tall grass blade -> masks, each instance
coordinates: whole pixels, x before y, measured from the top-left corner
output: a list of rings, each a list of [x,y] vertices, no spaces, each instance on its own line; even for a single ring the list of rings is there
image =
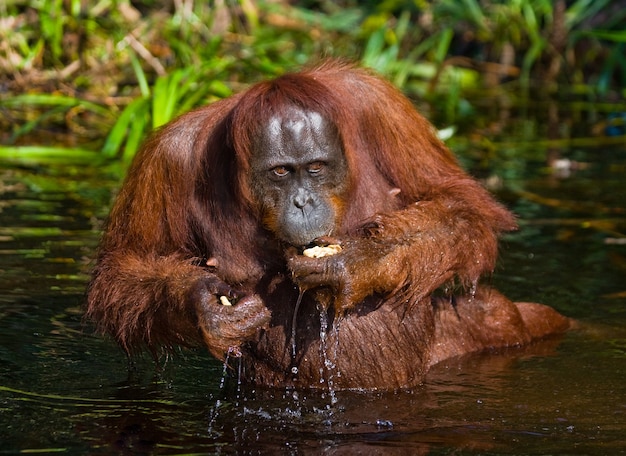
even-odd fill
[[[102,115],[109,115],[109,110],[98,104],[77,98],[54,94],[25,94],[10,97],[0,101],[0,106],[13,107],[21,108],[26,105],[35,106],[63,107],[70,108],[79,106],[84,109]]]
[[[141,65],[139,60],[134,52],[130,52],[129,55],[130,59],[141,93],[143,97],[150,97],[150,92],[149,85],[144,71]]]
[[[113,158],[118,155],[127,136],[131,130],[145,129],[145,124],[141,121],[147,114],[147,107],[150,99],[145,98],[138,98],[130,103],[123,111],[114,125],[106,139],[101,152],[104,157]],[[140,133],[135,132],[133,136]]]
[[[100,161],[99,155],[94,151],[81,148],[70,147],[28,146],[0,146],[0,161],[6,161],[14,163],[33,164],[31,163],[43,164],[48,163],[71,164],[81,163],[93,165]]]

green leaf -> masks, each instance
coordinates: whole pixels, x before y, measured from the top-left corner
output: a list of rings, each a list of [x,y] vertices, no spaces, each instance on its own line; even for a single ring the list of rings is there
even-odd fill
[[[85,149],[79,148],[39,146],[0,146],[0,160],[16,163],[69,163],[67,164],[78,163],[93,164],[99,162],[100,158],[97,152]]]
[[[58,107],[65,107],[70,108],[78,106],[84,109],[89,110],[102,115],[110,115],[109,109],[95,103],[68,96],[55,94],[24,94],[6,98],[0,101],[0,106],[11,107],[23,107],[24,105]]]
[[[145,98],[138,98],[130,103],[121,114],[108,135],[102,150],[103,156],[110,158],[117,156],[126,137],[131,129],[135,129],[140,128],[145,129],[145,124],[141,120],[135,125],[132,123],[137,119],[143,119],[147,114],[147,110],[149,99]]]

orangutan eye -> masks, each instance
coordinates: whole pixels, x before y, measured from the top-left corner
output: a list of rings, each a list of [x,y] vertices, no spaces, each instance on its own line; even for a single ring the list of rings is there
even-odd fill
[[[318,161],[319,162],[314,162],[309,164],[307,168],[307,171],[311,174],[317,174],[321,172],[322,172],[325,167],[325,163],[324,162]]]
[[[290,172],[290,169],[284,166],[278,166],[271,169],[271,173],[276,177],[283,177],[287,176]]]

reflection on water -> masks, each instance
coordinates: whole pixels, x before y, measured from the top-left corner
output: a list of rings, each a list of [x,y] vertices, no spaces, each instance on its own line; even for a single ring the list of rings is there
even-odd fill
[[[545,454],[549,453],[606,454],[626,453],[626,248],[618,238],[626,229],[626,149],[578,151],[591,166],[562,181],[531,170],[522,181],[509,181],[507,185],[530,193],[522,199],[519,192],[502,192],[502,197],[521,217],[522,230],[504,240],[501,265],[491,281],[515,299],[539,299],[580,320],[583,327],[560,340],[547,341],[526,348],[452,360],[435,367],[424,385],[412,391],[377,393],[337,391],[334,396],[312,391],[281,391],[243,388],[231,379],[221,390],[222,365],[201,351],[186,351],[168,361],[162,371],[155,371],[151,359],[140,359],[129,371],[124,355],[108,340],[92,336],[89,328],[83,328],[80,309],[89,265],[116,178],[100,172],[68,166],[43,169],[2,165],[0,180],[0,451],[41,450],[80,453],[193,453],[382,454]],[[558,206],[532,200],[532,194],[580,204]]]

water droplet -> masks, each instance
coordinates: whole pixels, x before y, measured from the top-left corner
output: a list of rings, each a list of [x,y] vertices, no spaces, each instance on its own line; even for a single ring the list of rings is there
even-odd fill
[[[393,428],[393,422],[389,420],[377,419],[376,421],[376,425],[379,427],[389,428]]]

